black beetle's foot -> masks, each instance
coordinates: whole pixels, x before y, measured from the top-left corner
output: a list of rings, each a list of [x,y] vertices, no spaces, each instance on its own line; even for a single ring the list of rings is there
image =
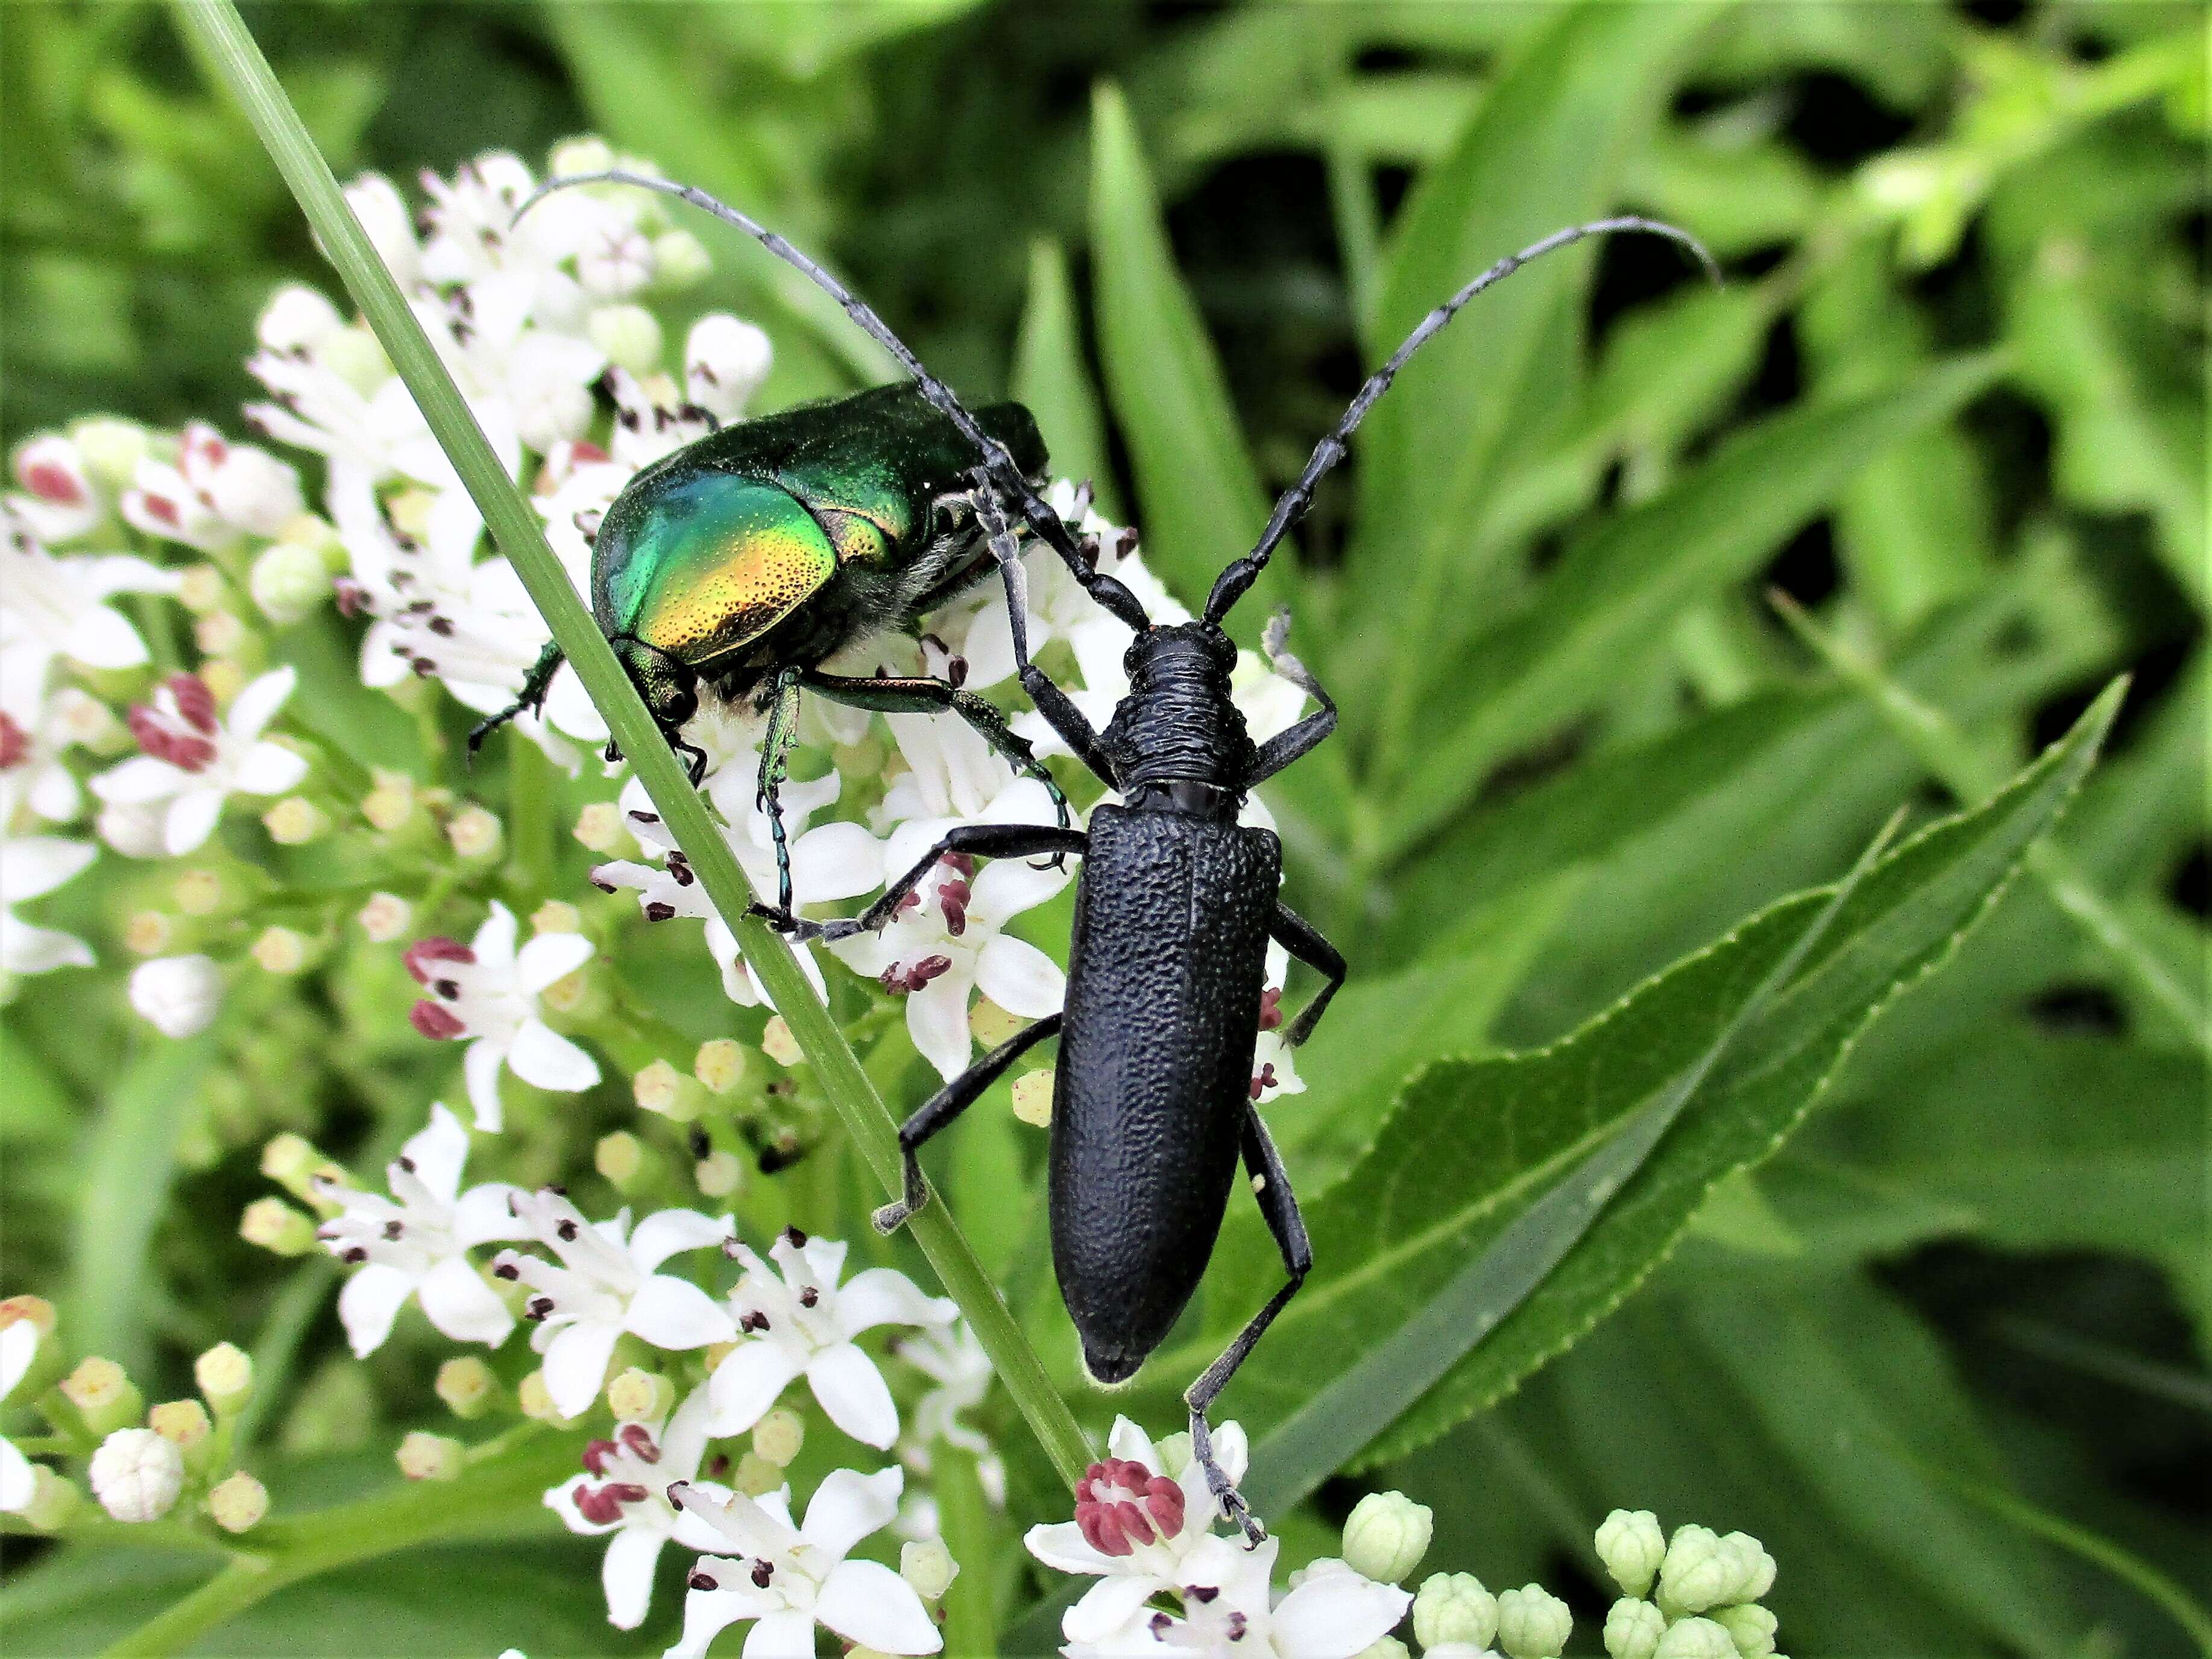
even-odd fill
[[[861,924],[846,919],[821,923],[798,916],[787,908],[773,907],[754,900],[748,907],[748,914],[767,921],[773,928],[795,941],[834,943],[862,931]]]
[[[898,1201],[878,1207],[872,1213],[872,1223],[878,1234],[888,1237],[900,1230],[921,1206]]]
[[[1248,1549],[1255,1548],[1268,1537],[1267,1529],[1214,1457],[1209,1425],[1203,1413],[1194,1411],[1190,1416],[1194,1455],[1206,1477],[1208,1488],[1218,1505],[1222,1516],[1238,1527],[1243,1534]]]

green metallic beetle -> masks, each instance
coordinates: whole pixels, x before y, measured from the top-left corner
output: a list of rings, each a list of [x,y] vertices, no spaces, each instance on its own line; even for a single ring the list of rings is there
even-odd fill
[[[977,449],[914,384],[882,386],[724,427],[641,470],[611,503],[593,536],[591,593],[594,618],[672,747],[689,757],[691,782],[700,782],[708,757],[680,733],[697,709],[702,683],[728,700],[750,697],[767,717],[758,789],[776,839],[781,912],[791,911],[790,875],[777,795],[802,687],[854,707],[890,713],[953,713],[962,717],[1016,767],[1044,782],[1065,824],[1068,808],[1056,784],[995,707],[950,681],[924,675],[851,677],[823,673],[817,665],[849,645],[910,623],[992,572],[993,557],[978,501]],[[1045,471],[1047,453],[1030,412],[1017,403],[980,408],[974,418],[1029,479]],[[514,703],[471,732],[470,749],[521,710],[540,706],[562,653],[549,644]]]

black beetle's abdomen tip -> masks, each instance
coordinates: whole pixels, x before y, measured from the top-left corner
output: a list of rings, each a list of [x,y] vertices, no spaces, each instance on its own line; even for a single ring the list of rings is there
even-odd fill
[[[1096,1382],[1107,1387],[1115,1387],[1125,1382],[1133,1376],[1143,1363],[1145,1355],[1116,1349],[1102,1349],[1085,1343],[1083,1347],[1083,1361],[1086,1371]]]

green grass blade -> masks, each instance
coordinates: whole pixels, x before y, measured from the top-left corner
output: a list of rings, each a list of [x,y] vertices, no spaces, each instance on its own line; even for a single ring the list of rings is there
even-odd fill
[[[1792,410],[1743,429],[1655,499],[1609,518],[1568,548],[1528,610],[1489,631],[1453,641],[1449,649],[1465,671],[1435,696],[1417,729],[1392,817],[1382,830],[1385,855],[1398,856],[1425,842],[1478,790],[1489,769],[1587,708],[1661,642],[1672,619],[1752,571],[1797,527],[1817,513],[1866,459],[1939,421],[1990,382],[1997,367],[1991,358],[1956,361],[1901,385]]]
[[[1220,568],[1250,548],[1263,526],[1268,504],[1232,409],[1222,369],[1195,305],[1174,266],[1155,188],[1127,106],[1117,88],[1103,84],[1094,95],[1091,228],[1099,349],[1109,395],[1130,454],[1141,510],[1146,561],[1178,598],[1194,608],[1203,602]],[[1287,594],[1286,558],[1277,561],[1237,614],[1250,622],[1250,644],[1261,623]]]
[[[1103,413],[1084,356],[1079,320],[1063,247],[1055,239],[1038,238],[1030,247],[1028,298],[1018,337],[1011,385],[1013,396],[1029,407],[1036,418],[1058,475],[1092,484],[1096,501],[1103,515],[1120,522],[1121,506],[1109,462]]]
[[[177,17],[210,70],[240,101],[377,337],[625,755],[817,1074],[846,1128],[889,1192],[898,1188],[896,1124],[824,1006],[814,997],[787,942],[746,911],[754,895],[729,848],[544,539],[538,515],[501,468],[457,388],[374,250],[231,0],[178,0]],[[1073,1483],[1089,1459],[1083,1436],[944,1206],[933,1204],[915,1217],[911,1230],[947,1293],[957,1300],[1060,1474]]]

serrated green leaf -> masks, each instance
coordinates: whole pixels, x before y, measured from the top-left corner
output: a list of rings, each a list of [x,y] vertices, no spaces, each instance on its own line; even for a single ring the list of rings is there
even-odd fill
[[[1715,946],[1686,960],[1557,1047],[1534,1054],[1433,1066],[1409,1085],[1370,1152],[1345,1181],[1307,1207],[1317,1269],[1238,1376],[1230,1410],[1250,1426],[1279,1425],[1335,1379],[1347,1352],[1403,1379],[1443,1376],[1401,1419],[1380,1403],[1360,1429],[1363,1465],[1403,1454],[1504,1392],[1616,1306],[1664,1255],[1717,1181],[1765,1157],[1797,1123],[1856,1036],[1897,991],[1942,962],[2060,811],[2089,767],[2118,702],[2109,691],[2066,738],[1986,807],[1943,822],[1887,858],[1850,893],[1799,970],[1752,1019],[1695,1091],[1657,1152],[1597,1216],[1569,1255],[1470,1355],[1464,1346],[1480,1324],[1467,1321],[1422,1352],[1398,1352],[1399,1334],[1463,1274],[1482,1273],[1486,1250],[1706,1055],[1828,900],[1818,891],[1782,902]],[[1259,1230],[1240,1225],[1225,1243],[1207,1308],[1217,1332],[1279,1274]],[[1310,1472],[1316,1480],[1358,1447]],[[1277,1500],[1311,1487],[1293,1481]]]
[[[1264,523],[1267,503],[1235,416],[1218,361],[1194,301],[1176,270],[1142,146],[1122,97],[1111,84],[1101,84],[1094,97],[1091,228],[1098,346],[1107,390],[1129,453],[1138,495],[1146,562],[1185,605],[1201,604],[1221,568],[1250,548]],[[1239,611],[1241,617],[1262,620],[1286,591],[1284,559],[1278,561]]]
[[[1432,702],[1382,837],[1386,851],[1399,855],[1418,844],[1464,804],[1498,762],[1571,717],[1619,681],[1665,636],[1662,624],[1751,571],[1839,489],[1867,459],[1946,416],[1991,381],[1996,365],[1989,358],[1954,361],[1894,388],[1796,407],[1732,434],[1710,458],[1653,500],[1608,519],[1570,547],[1528,610],[1455,652],[1462,668]]]
[[[1089,480],[1102,514],[1118,522],[1121,511],[1097,395],[1085,362],[1080,330],[1064,250],[1055,240],[1040,237],[1030,247],[1028,297],[1017,341],[1011,383],[1012,394],[1036,416],[1057,475],[1080,482]]]

